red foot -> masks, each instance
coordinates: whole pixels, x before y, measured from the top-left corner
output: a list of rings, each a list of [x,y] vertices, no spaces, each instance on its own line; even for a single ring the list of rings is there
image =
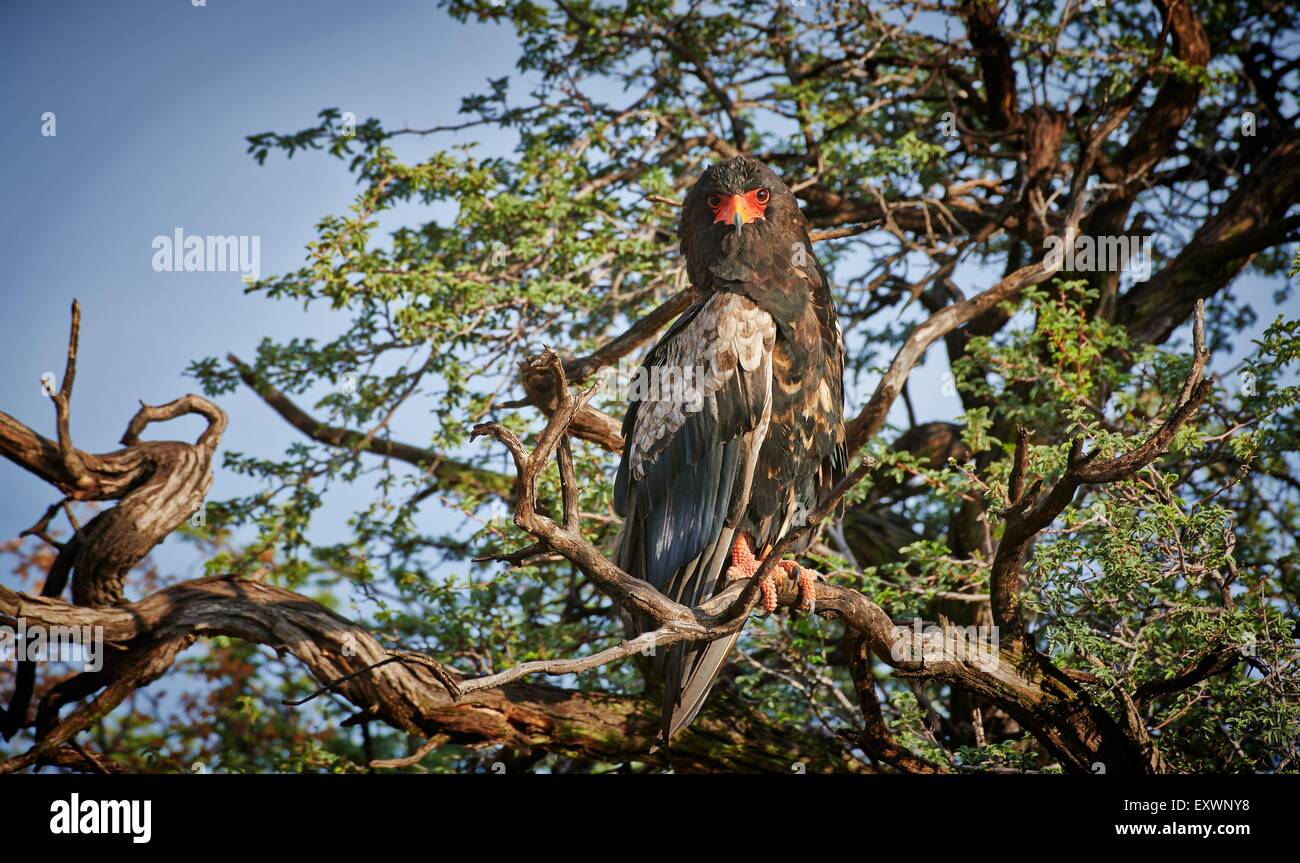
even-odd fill
[[[730,580],[752,578],[765,559],[757,557],[748,534],[742,533],[736,540],[731,553],[731,565],[725,575]],[[814,605],[816,572],[801,566],[794,560],[782,560],[777,564],[789,576],[798,580],[799,596],[795,609],[801,612],[812,612]],[[770,571],[759,583],[765,614],[772,614],[777,606],[777,588]]]

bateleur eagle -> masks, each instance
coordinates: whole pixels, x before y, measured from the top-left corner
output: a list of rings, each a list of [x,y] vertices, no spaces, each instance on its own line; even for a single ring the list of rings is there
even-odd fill
[[[767,167],[754,159],[738,157],[711,166],[694,185],[683,203],[678,236],[690,279],[699,297],[652,349],[638,373],[648,396],[631,401],[623,426],[625,448],[615,481],[615,508],[626,519],[615,560],[625,571],[649,582],[671,599],[691,607],[712,597],[735,578],[750,577],[775,543],[791,528],[801,525],[848,469],[843,418],[843,341],[826,276],[814,255],[807,224],[790,189]],[[664,679],[662,742],[666,743],[696,717],[738,635],[701,645],[676,645],[655,659]],[[785,560],[780,565],[801,581],[801,604],[806,605],[813,573]],[[769,578],[763,586],[763,603],[769,614],[775,607],[775,589]]]

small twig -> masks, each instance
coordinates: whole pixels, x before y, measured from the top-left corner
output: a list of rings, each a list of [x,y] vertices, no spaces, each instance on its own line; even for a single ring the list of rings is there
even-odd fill
[[[50,523],[60,508],[66,504],[66,499],[55,503],[48,507],[45,513],[33,526],[22,531],[18,536],[23,537],[30,535],[36,536],[57,549],[62,550],[65,544],[53,539],[47,531]]]
[[[410,755],[402,758],[373,760],[368,763],[371,768],[402,768],[415,765],[436,748],[446,743],[450,739],[447,735],[439,734],[430,738]]]
[[[394,662],[408,662],[421,665],[429,669],[448,692],[454,702],[463,695],[459,684],[443,665],[427,655],[409,651],[393,649],[385,649],[386,658],[366,666],[329,682],[301,699],[283,699],[281,703],[291,706],[301,706],[326,693],[336,691],[343,684]]]
[[[858,235],[879,227],[883,222],[883,218],[878,218],[863,223],[835,228],[815,231],[810,231],[810,240],[814,243],[835,239],[844,238]]]
[[[460,689],[465,694],[499,687],[531,674],[561,675],[578,673],[613,663],[632,655],[672,644],[678,640],[694,639],[694,635],[681,632],[670,627],[649,632],[588,656],[574,659],[538,660],[521,663],[502,672],[461,682]]]
[[[94,485],[94,481],[80,453],[73,444],[70,429],[70,402],[76,371],[81,313],[79,302],[74,299],[71,309],[71,324],[64,376],[59,391],[50,395],[56,410],[57,439],[61,462],[76,489],[86,489]]]
[[[663,204],[674,208],[679,209],[683,206],[683,202],[668,197],[655,194],[645,195],[645,200],[655,203]]]
[[[196,442],[196,446],[214,449],[225,430],[228,420],[226,414],[206,399],[192,395],[186,395],[163,405],[150,406],[141,401],[139,409],[130,421],[121,439],[123,446],[132,447],[139,443],[139,435],[149,424],[163,422],[189,414],[198,414],[208,420],[208,425]]]

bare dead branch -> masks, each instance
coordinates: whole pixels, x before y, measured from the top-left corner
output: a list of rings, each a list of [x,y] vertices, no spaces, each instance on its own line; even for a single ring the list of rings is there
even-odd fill
[[[934,342],[1002,302],[1018,296],[1024,289],[1042,283],[1058,271],[1044,260],[1015,271],[987,290],[968,300],[962,301],[938,311],[914,329],[900,349],[866,405],[846,427],[849,452],[855,452],[882,429],[889,410],[915,365]]]
[[[80,323],[80,303],[74,300],[71,311],[71,323],[64,377],[59,391],[50,395],[56,409],[56,423],[58,447],[62,464],[77,490],[89,489],[95,484],[80,453],[73,444],[70,429],[70,402],[76,370]]]

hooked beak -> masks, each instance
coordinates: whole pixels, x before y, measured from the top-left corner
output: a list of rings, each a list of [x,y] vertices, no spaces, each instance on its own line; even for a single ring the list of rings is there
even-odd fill
[[[743,195],[731,195],[725,197],[715,211],[715,218],[714,223],[721,223],[733,225],[736,236],[740,234],[743,225],[764,219],[763,208]]]

